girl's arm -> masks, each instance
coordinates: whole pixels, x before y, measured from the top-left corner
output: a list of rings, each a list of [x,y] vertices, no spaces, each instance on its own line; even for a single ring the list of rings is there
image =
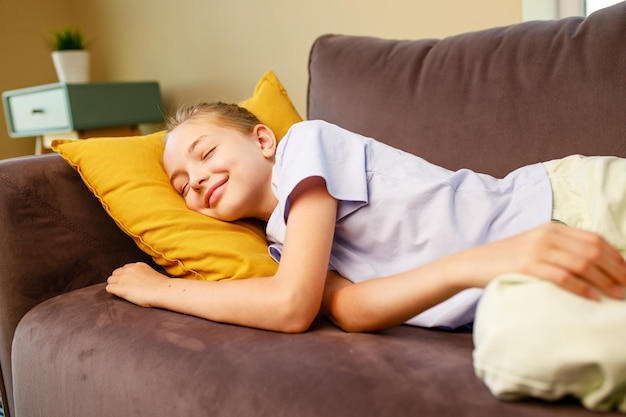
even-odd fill
[[[318,177],[312,177],[300,183],[290,196],[291,205],[281,262],[276,274],[271,277],[216,282],[179,279],[171,279],[155,271],[145,264],[129,264],[115,271],[108,280],[107,291],[142,306],[163,308],[215,321],[284,332],[302,332],[308,329],[320,310],[336,219],[337,203],[327,192],[324,180]]]
[[[591,299],[598,299],[598,290],[609,296],[620,299],[624,297],[624,288],[626,284],[626,262],[617,250],[596,234],[553,223],[549,223],[522,234],[448,256],[419,268],[389,277],[353,284],[335,274],[330,273],[324,295],[323,310],[329,318],[346,331],[374,331],[400,324],[465,288],[486,286],[492,279],[504,273],[519,272],[550,281],[576,294]]]

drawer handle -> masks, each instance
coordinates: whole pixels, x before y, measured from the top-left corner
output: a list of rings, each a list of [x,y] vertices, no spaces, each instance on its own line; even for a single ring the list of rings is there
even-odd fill
[[[44,109],[32,109],[31,113],[34,114],[42,114],[44,113]]]

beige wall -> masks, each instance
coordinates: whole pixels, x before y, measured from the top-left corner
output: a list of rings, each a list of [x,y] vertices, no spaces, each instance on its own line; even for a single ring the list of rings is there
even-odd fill
[[[407,38],[442,37],[468,31],[520,22],[522,18],[521,0],[360,0],[319,0],[308,2],[297,0],[180,0],[176,1],[154,0],[33,0],[26,2],[0,0],[0,52],[4,56],[17,54],[19,58],[6,74],[4,67],[0,79],[0,90],[56,81],[50,58],[41,40],[47,30],[67,23],[80,25],[92,40],[92,80],[99,81],[157,80],[161,83],[165,111],[170,111],[181,104],[201,100],[239,101],[250,95],[257,80],[267,69],[273,69],[282,81],[302,116],[306,113],[307,64],[309,49],[315,38],[324,33],[368,35],[390,38]],[[0,133],[0,158],[30,153],[32,140],[9,139],[3,124]],[[7,146],[9,142],[28,142],[26,147]],[[16,39],[15,44],[5,46],[7,39]],[[12,16],[5,15],[5,8],[11,12]]]
[[[71,12],[66,0],[32,0],[28,1],[8,0],[0,0],[0,91],[47,83],[56,82],[56,77],[49,53],[45,44],[46,33],[50,30],[73,22]],[[34,138],[12,139],[8,136],[4,115],[4,108],[0,117],[0,159],[34,153]]]

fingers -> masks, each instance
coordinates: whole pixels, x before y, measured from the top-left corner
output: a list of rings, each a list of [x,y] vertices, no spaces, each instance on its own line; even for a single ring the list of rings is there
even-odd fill
[[[148,270],[152,269],[146,263],[142,262],[137,262],[135,263],[129,263],[124,265],[124,266],[117,268],[112,272],[111,277],[113,277],[121,275],[125,273],[135,271],[139,271],[147,268]]]
[[[127,264],[114,270],[108,278],[107,281],[106,291],[113,294],[119,295],[116,286],[122,282],[125,276],[132,274],[136,271],[137,272],[145,267],[150,268],[147,264],[140,262],[134,263]]]
[[[151,307],[153,304],[155,292],[160,282],[169,280],[167,277],[159,273],[146,264],[141,262],[137,263],[127,264],[113,271],[107,280],[106,292],[117,296],[144,307]]]
[[[534,271],[529,271],[534,275],[543,277],[574,293],[590,299],[599,299],[597,289],[611,298],[623,299],[626,285],[626,263],[618,251],[601,237],[594,233],[561,225],[555,224],[541,228],[537,239],[541,242],[534,247],[543,253],[539,254],[545,262],[532,264]]]
[[[108,293],[115,294],[116,294],[115,287],[119,282],[120,278],[120,276],[122,273],[122,268],[119,268],[115,269],[107,279],[107,285],[105,289]]]

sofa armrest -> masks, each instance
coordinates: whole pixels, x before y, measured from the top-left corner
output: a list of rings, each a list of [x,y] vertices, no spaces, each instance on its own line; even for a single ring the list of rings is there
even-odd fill
[[[6,407],[6,398],[12,398],[11,387],[11,346],[15,328],[23,316],[38,303],[63,293],[105,281],[113,269],[126,263],[136,261],[149,261],[148,257],[139,250],[131,239],[122,232],[105,212],[100,203],[86,187],[77,173],[62,158],[55,154],[18,158],[0,161],[0,272],[0,362],[7,396],[2,395]]]

